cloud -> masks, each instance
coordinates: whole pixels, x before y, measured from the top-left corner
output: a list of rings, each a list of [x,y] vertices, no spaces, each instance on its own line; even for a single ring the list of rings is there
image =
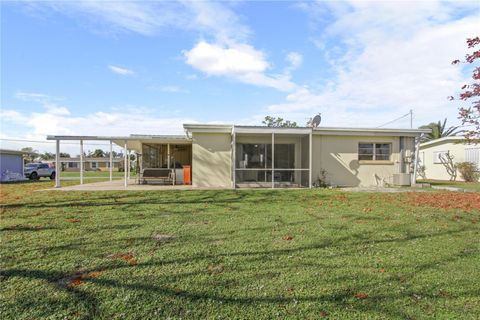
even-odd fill
[[[286,56],[286,60],[289,64],[288,70],[294,70],[300,67],[303,61],[303,57],[300,53],[296,52],[291,52]]]
[[[58,105],[58,101],[62,101],[65,99],[41,93],[35,93],[19,91],[15,93],[15,98],[23,101],[40,103],[46,110],[53,114],[66,115],[70,114],[69,110],[66,107]]]
[[[407,113],[410,109],[414,110],[414,125],[417,126],[448,117],[450,122],[456,122],[458,105],[445,98],[450,95],[454,95],[469,76],[463,73],[461,68],[450,65],[453,59],[464,56],[466,49],[465,39],[477,33],[478,25],[478,10],[468,11],[459,4],[455,7],[446,2],[421,2],[414,6],[399,2],[359,2],[337,4],[333,7],[328,3],[315,4],[322,9],[316,12],[322,16],[314,22],[323,25],[316,42],[319,46],[319,53],[323,54],[334,77],[329,79],[320,87],[303,87],[286,96],[285,101],[266,106],[266,111],[280,113],[290,118],[305,114],[323,113],[324,125],[376,126]],[[409,120],[403,120],[390,126],[409,126]],[[320,19],[327,15],[336,17],[330,21]]]
[[[233,41],[244,41],[251,33],[250,29],[241,23],[240,19],[231,9],[228,3],[197,1],[144,1],[140,2],[126,1],[114,1],[107,4],[103,1],[90,1],[54,1],[28,2],[23,5],[28,6],[30,12],[43,12],[48,9],[88,22],[87,27],[91,30],[98,33],[136,33],[147,36],[151,36],[159,33],[168,28],[205,33],[213,37],[217,42],[226,43]]]
[[[245,83],[269,87],[284,91],[292,90],[295,86],[286,75],[266,75],[265,73],[270,66],[265,57],[264,53],[246,44],[233,44],[229,46],[225,46],[217,44],[212,44],[205,41],[200,41],[190,50],[183,52],[186,63],[210,76],[217,76],[230,77]]]
[[[9,136],[3,132],[0,136],[5,139],[24,139],[44,142],[47,135],[54,135],[127,136],[131,134],[184,134],[182,123],[197,123],[194,118],[176,116],[167,110],[160,112],[154,112],[149,108],[129,106],[111,109],[109,112],[103,111],[94,112],[80,116],[73,114],[65,107],[67,112],[60,113],[43,105],[44,109],[38,108],[33,112],[20,112],[15,110],[2,108],[0,113],[2,126],[7,123],[15,125],[17,134],[13,136],[12,131]],[[17,149],[26,146],[31,146],[41,151],[54,151],[54,144],[28,142],[2,141],[2,146]],[[78,147],[72,147],[68,144],[62,144],[62,152],[78,153]]]
[[[135,73],[134,71],[129,69],[117,66],[111,65],[108,66],[108,67],[111,71],[115,73],[123,76],[134,75]]]

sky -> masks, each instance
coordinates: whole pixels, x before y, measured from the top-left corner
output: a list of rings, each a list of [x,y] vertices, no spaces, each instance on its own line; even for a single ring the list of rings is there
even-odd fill
[[[292,1],[172,2],[159,1],[115,2],[93,1],[1,1],[1,92],[0,111],[1,121],[0,144],[2,148],[18,149],[29,145],[40,151],[53,151],[54,145],[44,142],[46,135],[91,135],[184,134],[182,123],[218,123],[260,125],[265,115],[278,116],[303,124],[318,112],[322,114],[322,126],[377,127],[406,114],[413,109],[413,127],[448,118],[450,125],[461,124],[457,118],[459,102],[446,99],[459,93],[462,85],[471,81],[471,65],[451,65],[451,60],[463,58],[468,51],[465,40],[478,35],[480,28],[480,2],[476,1],[318,1],[296,2]],[[409,128],[410,120],[406,117],[387,125],[396,128]]]

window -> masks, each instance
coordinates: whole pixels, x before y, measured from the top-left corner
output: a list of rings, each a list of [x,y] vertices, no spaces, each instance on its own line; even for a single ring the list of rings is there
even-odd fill
[[[74,162],[68,162],[68,168],[78,168],[78,163]]]
[[[391,143],[359,143],[358,150],[358,160],[365,160],[386,161],[390,160],[391,147]]]
[[[433,152],[433,163],[436,164],[440,164],[442,163],[442,159],[446,159],[446,157],[449,152],[450,151],[435,151],[437,152]]]
[[[91,162],[91,168],[93,169],[97,169],[98,167],[98,162]]]

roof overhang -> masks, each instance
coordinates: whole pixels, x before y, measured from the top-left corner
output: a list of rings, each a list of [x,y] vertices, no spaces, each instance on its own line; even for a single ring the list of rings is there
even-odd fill
[[[311,128],[301,127],[296,128],[284,127],[275,127],[243,126],[234,126],[233,131],[238,134],[250,134],[254,135],[263,134],[288,134],[293,135],[297,134],[302,135],[309,134],[312,132]]]
[[[414,137],[419,136],[422,134],[426,134],[431,132],[431,129],[403,129],[381,128],[358,128],[336,127],[318,127],[313,129],[313,134],[318,135],[333,135],[356,136],[405,136]]]
[[[460,143],[468,141],[463,137],[461,136],[451,136],[449,137],[444,137],[437,139],[425,142],[420,144],[420,148],[425,148],[433,145],[437,145],[445,143],[449,143],[453,142]]]
[[[185,130],[189,133],[229,133],[232,131],[233,125],[219,124],[184,124],[183,126]]]
[[[0,149],[0,154],[21,155],[19,156],[28,155],[37,155],[37,153],[33,152],[22,151],[20,150],[16,150]]]

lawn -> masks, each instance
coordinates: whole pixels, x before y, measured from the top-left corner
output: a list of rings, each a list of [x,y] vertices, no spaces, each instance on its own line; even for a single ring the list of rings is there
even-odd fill
[[[89,178],[109,178],[109,171],[85,171],[84,173],[84,177]],[[64,171],[60,173],[60,177],[63,178],[80,178],[80,172],[72,172]],[[119,178],[123,178],[124,176],[124,172],[121,172],[116,171],[112,172],[112,174],[113,179]],[[131,172],[131,176],[135,175],[133,174],[135,173]]]
[[[2,185],[1,224],[2,281],[0,311],[3,319],[192,319],[211,318],[234,319],[388,319],[477,319],[480,312],[480,193],[460,193],[438,192],[390,194],[370,193],[346,193],[336,190],[279,190],[108,192],[34,192],[53,183],[53,182]]]
[[[457,181],[437,180],[418,180],[419,183],[428,183],[432,185],[433,186],[442,186],[451,187],[462,188],[466,190],[476,191],[480,192],[480,182],[469,182]]]

